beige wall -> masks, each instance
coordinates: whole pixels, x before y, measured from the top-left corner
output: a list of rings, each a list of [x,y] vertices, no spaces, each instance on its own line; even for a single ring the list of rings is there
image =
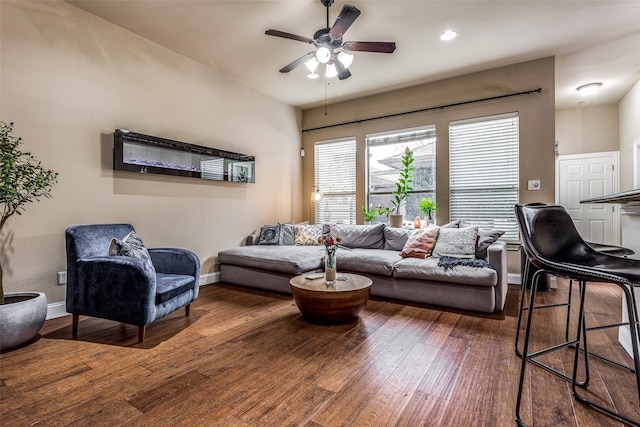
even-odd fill
[[[357,141],[357,206],[364,204],[366,191],[365,184],[365,138],[366,134],[431,124],[436,124],[436,189],[438,206],[437,223],[444,223],[449,221],[448,202],[448,125],[450,121],[515,111],[519,112],[520,122],[520,202],[537,202],[554,203],[555,170],[554,165],[555,115],[554,110],[554,57],[542,59],[463,76],[328,106],[327,116],[323,107],[303,111],[302,129],[308,129],[380,116],[488,97],[542,88],[542,93],[508,98],[354,124],[303,133],[303,146],[307,154],[303,161],[303,212],[310,212],[310,194],[314,183],[313,150],[315,142],[354,136]],[[509,254],[509,272],[519,272],[519,256],[517,252]],[[527,180],[537,179],[541,180],[541,191],[527,191]],[[363,223],[362,214],[358,211],[358,222]]]
[[[634,145],[640,143],[640,82],[638,82],[619,103],[620,127],[620,191],[626,191],[634,189],[634,173],[640,174],[640,163],[637,167],[638,169],[634,171],[633,155]],[[640,182],[640,177],[637,178]]]
[[[69,225],[83,223],[128,222],[133,224],[148,246],[177,246],[193,249],[201,259],[204,273],[214,271],[217,251],[240,244],[246,235],[262,224],[301,218],[300,112],[237,84],[214,71],[63,2],[0,2],[0,121],[15,122],[15,133],[25,139],[24,149],[32,151],[46,166],[61,173],[51,198],[27,206],[25,214],[9,219],[8,226],[12,240],[3,253],[5,270],[5,291],[34,290],[45,291],[50,303],[64,300],[65,286],[56,286],[56,272],[65,270],[64,230]],[[112,170],[112,133],[116,127],[238,152],[256,156],[256,184],[201,182],[196,179],[116,172]]]
[[[558,144],[558,154],[563,155],[593,153],[599,152],[618,151],[619,147],[619,121],[617,104],[608,104],[556,111],[556,140]]]

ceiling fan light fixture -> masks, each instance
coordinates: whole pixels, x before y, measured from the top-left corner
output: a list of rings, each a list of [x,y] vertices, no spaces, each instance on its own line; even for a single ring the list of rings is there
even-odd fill
[[[315,79],[319,77],[319,74],[315,73],[316,72],[312,72],[307,75],[307,77],[310,79]]]
[[[328,78],[333,78],[337,76],[338,74],[336,67],[334,63],[329,63],[328,65],[327,63],[325,75]]]
[[[342,63],[344,67],[348,69],[351,65],[352,64],[355,56],[346,52],[343,51],[338,54],[337,59]]]
[[[320,64],[318,60],[314,57],[311,58],[311,59],[306,62],[305,61],[305,65],[312,74],[313,74],[319,65]]]
[[[602,85],[602,83],[600,82],[595,82],[579,86],[576,90],[580,93],[581,96],[586,97],[596,94]]]
[[[320,46],[317,50],[315,55],[317,60],[321,63],[325,64],[330,61],[331,54],[331,50],[324,46]]]

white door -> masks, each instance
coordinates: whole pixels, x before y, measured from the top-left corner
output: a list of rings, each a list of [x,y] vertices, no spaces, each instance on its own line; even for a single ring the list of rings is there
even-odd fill
[[[619,245],[619,209],[617,204],[581,204],[580,201],[618,192],[618,152],[604,152],[587,154],[559,156],[556,161],[556,203],[567,209],[583,239],[587,241],[615,245]]]

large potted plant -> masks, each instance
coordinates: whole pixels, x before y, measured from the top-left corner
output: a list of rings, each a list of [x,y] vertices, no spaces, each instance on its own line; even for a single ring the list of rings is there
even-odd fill
[[[37,335],[45,320],[47,309],[47,303],[45,294],[40,292],[25,292],[4,294],[3,281],[3,265],[7,239],[4,233],[7,220],[15,214],[21,215],[24,210],[24,205],[38,200],[42,197],[51,197],[51,188],[57,181],[57,173],[44,167],[28,152],[21,152],[20,147],[22,139],[13,135],[13,123],[7,124],[0,121],[0,175],[1,179],[0,190],[0,202],[2,206],[2,215],[0,219],[0,279],[0,350],[5,350],[16,347],[29,341]]]
[[[396,190],[392,191],[393,197],[392,201],[393,207],[393,213],[389,215],[389,225],[392,227],[399,228],[403,226],[404,216],[400,212],[400,208],[404,205],[405,201],[409,194],[409,192],[413,190],[411,183],[413,182],[412,174],[415,169],[413,166],[414,159],[413,155],[413,151],[406,147],[404,155],[402,157],[402,166],[399,173],[399,177],[396,183]]]

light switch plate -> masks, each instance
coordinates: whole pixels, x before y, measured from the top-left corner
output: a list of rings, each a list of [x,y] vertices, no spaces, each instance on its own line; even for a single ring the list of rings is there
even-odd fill
[[[529,180],[528,183],[528,190],[540,190],[540,180]]]

